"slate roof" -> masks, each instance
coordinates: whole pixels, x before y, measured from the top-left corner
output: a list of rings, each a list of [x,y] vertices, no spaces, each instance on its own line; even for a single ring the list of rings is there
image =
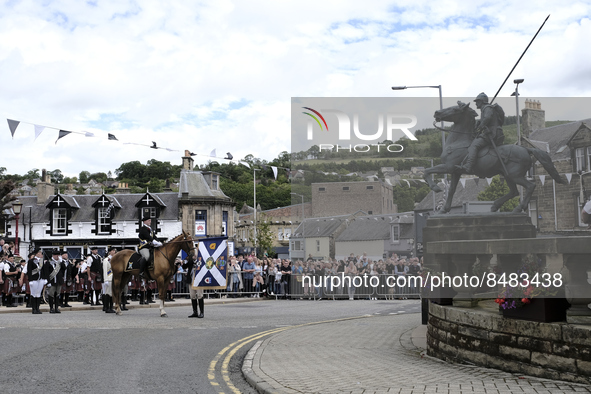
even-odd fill
[[[304,237],[328,237],[332,235],[342,223],[349,219],[352,215],[338,215],[340,216],[312,218],[306,218],[303,223],[299,225],[292,235],[292,238],[301,238],[302,227],[304,230]]]
[[[207,183],[201,171],[197,171],[181,170],[179,184],[178,198],[181,198],[184,193],[187,193],[188,198],[215,198],[227,200],[231,199],[224,194],[222,190],[212,190]]]
[[[547,144],[548,146],[549,153],[553,161],[567,159],[571,159],[571,151],[568,147],[558,154],[557,152],[561,147],[566,145],[580,128],[585,125],[591,128],[591,118],[578,121],[532,131],[528,139],[534,143],[539,142],[544,145]],[[545,146],[539,146],[542,150],[546,150]]]
[[[486,179],[473,178],[467,178],[464,187],[459,182],[456,191],[453,197],[451,207],[461,207],[464,202],[472,201],[476,201],[478,194],[488,186]],[[429,192],[425,198],[415,207],[414,211],[433,211],[433,192]],[[443,192],[435,193],[435,199],[436,203],[443,199]],[[478,184],[474,181],[478,179]]]
[[[406,213],[404,214],[397,214],[375,215],[361,216],[356,218],[349,223],[347,228],[342,232],[336,240],[337,242],[350,241],[362,241],[383,240],[390,239],[391,235],[391,224],[400,223],[401,234],[400,235],[401,238],[412,238],[414,233],[413,228],[413,213]]]
[[[95,219],[95,210],[92,206],[97,200],[101,198],[101,195],[66,195],[60,194],[59,196],[73,208],[72,215],[69,222],[93,222]],[[122,194],[104,195],[115,204],[113,221],[139,221],[139,209],[134,205],[144,197],[146,193],[138,194]],[[37,204],[37,196],[22,196],[18,198],[23,204],[23,220],[28,221],[29,207],[31,207],[32,223],[49,222],[50,218],[50,209],[46,208],[49,203],[56,198],[56,195],[51,195],[44,204]],[[178,200],[177,193],[173,192],[166,193],[149,193],[153,198],[159,202],[162,207],[159,219],[164,220],[176,220],[178,217]]]

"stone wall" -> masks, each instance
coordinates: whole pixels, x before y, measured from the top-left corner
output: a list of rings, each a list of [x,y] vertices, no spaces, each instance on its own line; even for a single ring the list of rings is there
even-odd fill
[[[429,321],[427,337],[428,354],[441,359],[456,362],[467,362],[483,366],[520,374],[587,384],[591,384],[591,327],[561,323],[542,323],[504,318],[496,313],[483,309],[467,309],[429,304]]]

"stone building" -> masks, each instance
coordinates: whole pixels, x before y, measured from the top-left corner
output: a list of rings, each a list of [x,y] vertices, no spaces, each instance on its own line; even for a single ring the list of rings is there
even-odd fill
[[[269,222],[271,231],[273,235],[273,248],[279,258],[289,258],[289,243],[292,235],[305,217],[311,217],[311,203],[305,203],[302,210],[302,204],[298,204],[262,211],[259,204],[257,212],[257,221],[261,220]],[[236,223],[236,249],[239,253],[246,254],[254,250],[254,246],[251,241],[254,225],[254,209],[245,205],[238,215],[238,219]]]
[[[185,155],[182,159],[184,164],[180,174],[178,197],[178,204],[182,225],[182,229],[198,238],[217,236],[228,236],[231,243],[235,233],[234,215],[235,204],[220,188],[219,174],[214,172],[193,171],[194,161],[189,152],[185,150]]]
[[[414,256],[414,216],[412,212],[400,213],[401,214],[359,216],[350,221],[344,231],[335,240],[335,256],[336,260],[346,259],[352,252],[355,256],[366,253],[367,257],[373,260],[389,258],[393,254],[409,257]]]
[[[591,118],[550,127],[541,128],[529,131],[529,137],[523,137],[523,145],[537,148],[546,151],[550,156],[558,172],[566,180],[566,184],[559,184],[554,181],[538,162],[533,166],[533,180],[537,185],[529,205],[530,215],[533,223],[541,233],[586,234],[587,225],[581,222],[580,213],[582,206],[591,195]],[[544,115],[539,106],[534,109],[525,108],[523,112],[525,119],[529,112],[535,111],[538,117]],[[538,119],[538,125],[543,123]]]
[[[311,185],[312,195],[312,217],[329,217],[339,215],[349,215],[361,210],[369,214],[391,214],[397,212],[397,207],[393,200],[393,186],[381,181],[363,182],[338,182],[314,183]]]

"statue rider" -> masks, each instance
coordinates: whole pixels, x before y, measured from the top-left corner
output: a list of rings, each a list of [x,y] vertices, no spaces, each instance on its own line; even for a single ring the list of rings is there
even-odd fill
[[[151,219],[149,215],[145,215],[141,218],[143,223],[139,231],[138,237],[140,238],[139,252],[143,258],[140,261],[140,276],[143,276],[143,273],[150,269],[154,262],[150,260],[150,252],[154,247],[158,247],[162,246],[162,243],[155,239],[155,235],[154,231],[151,227]]]
[[[497,104],[492,105],[488,104],[488,97],[485,93],[481,93],[474,99],[477,109],[481,109],[481,118],[477,121],[475,130],[478,134],[474,139],[468,149],[468,153],[463,165],[456,167],[466,173],[472,174],[474,164],[476,160],[479,150],[492,143],[489,141],[492,139],[496,146],[501,145],[504,140],[504,136],[502,128],[505,116],[502,108]]]

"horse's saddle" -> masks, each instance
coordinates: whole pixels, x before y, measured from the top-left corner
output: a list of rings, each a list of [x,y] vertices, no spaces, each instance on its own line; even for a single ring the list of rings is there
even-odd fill
[[[140,269],[140,263],[139,263],[142,257],[139,253],[135,252],[130,256],[130,257],[128,261],[125,266],[125,272],[128,272],[132,270],[139,269]]]

